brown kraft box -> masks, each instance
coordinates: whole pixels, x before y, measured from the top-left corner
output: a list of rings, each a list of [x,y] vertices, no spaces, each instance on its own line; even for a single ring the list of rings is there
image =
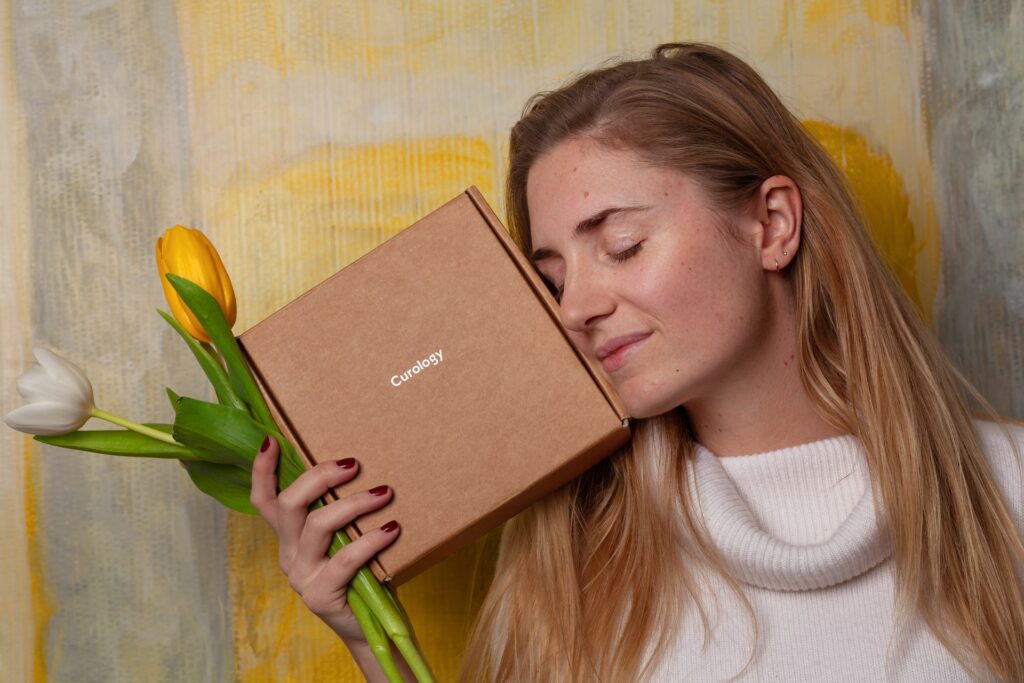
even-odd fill
[[[398,586],[574,478],[627,441],[631,424],[619,399],[598,366],[574,348],[560,323],[555,299],[474,186],[465,191],[239,335],[239,342],[279,425],[309,465],[352,455],[361,463],[358,476],[327,494],[331,500],[383,483],[393,487],[393,500],[381,509],[363,515],[346,528],[352,540],[394,518],[401,524],[401,536],[370,563],[378,578]]]

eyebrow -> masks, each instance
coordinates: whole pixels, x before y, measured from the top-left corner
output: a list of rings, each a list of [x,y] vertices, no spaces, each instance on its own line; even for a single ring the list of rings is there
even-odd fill
[[[596,230],[608,217],[626,212],[633,212],[645,210],[650,206],[627,206],[625,207],[612,207],[604,209],[593,215],[579,222],[572,231],[571,239],[575,239],[582,235]],[[530,261],[535,263],[540,260],[557,255],[553,250],[546,248],[541,248],[533,251],[530,257]]]

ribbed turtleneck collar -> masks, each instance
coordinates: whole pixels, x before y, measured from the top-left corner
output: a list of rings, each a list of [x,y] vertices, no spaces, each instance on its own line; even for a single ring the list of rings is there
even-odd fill
[[[866,464],[860,441],[850,434],[753,455],[719,457],[697,443],[691,483],[713,540],[738,580],[760,587],[777,590],[811,590],[838,584],[872,569],[889,556],[891,550],[885,530],[876,523],[874,503]]]

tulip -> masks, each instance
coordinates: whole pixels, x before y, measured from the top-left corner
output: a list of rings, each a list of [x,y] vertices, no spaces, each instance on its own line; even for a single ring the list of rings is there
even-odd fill
[[[39,346],[32,349],[37,362],[17,379],[17,392],[30,403],[9,412],[5,417],[6,424],[14,429],[25,433],[44,436],[62,435],[79,430],[91,416],[99,418],[172,445],[177,445],[171,436],[158,430],[114,415],[95,406],[93,388],[85,373],[74,363],[53,351]]]
[[[85,374],[78,366],[46,348],[36,347],[34,353],[37,363],[17,379],[17,392],[30,403],[8,413],[4,421],[14,429],[27,433],[41,435],[57,435],[77,430],[91,417],[94,406],[93,388]]]
[[[236,320],[236,305],[233,287],[217,251],[203,233],[198,230],[176,225],[166,231],[156,242],[156,259],[164,293],[175,319],[196,339],[209,344],[210,339],[202,325],[181,299],[166,277],[168,273],[180,276],[195,283],[215,298],[230,328]]]

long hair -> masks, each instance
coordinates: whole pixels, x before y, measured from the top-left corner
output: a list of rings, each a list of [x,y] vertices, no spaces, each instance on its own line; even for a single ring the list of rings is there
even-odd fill
[[[649,59],[615,62],[579,76],[560,89],[535,94],[512,130],[506,193],[510,231],[524,254],[531,251],[525,180],[533,162],[562,141],[585,136],[610,147],[630,149],[652,164],[684,173],[705,190],[715,208],[728,212],[750,200],[765,179],[778,174],[790,177],[800,190],[803,206],[801,245],[783,276],[791,278],[797,301],[799,365],[802,384],[823,420],[861,440],[881,525],[886,525],[894,553],[896,630],[906,627],[914,613],[969,672],[987,670],[1005,680],[1024,680],[1024,597],[1015,565],[1024,568],[1024,546],[988,466],[966,399],[970,395],[1012,443],[1008,429],[983,396],[956,370],[871,241],[842,172],[751,66],[725,50],[702,43],[674,43],[657,46]],[[697,610],[708,638],[708,618],[696,592],[699,564],[716,571],[742,600],[755,625],[749,667],[759,634],[753,609],[713,546],[687,492],[687,465],[695,456],[694,433],[683,406],[668,413],[635,421],[632,442],[570,483],[510,520],[503,531],[494,579],[469,637],[461,680],[529,681],[638,680],[649,674],[675,636],[683,610]],[[650,552],[676,544],[680,552]]]

